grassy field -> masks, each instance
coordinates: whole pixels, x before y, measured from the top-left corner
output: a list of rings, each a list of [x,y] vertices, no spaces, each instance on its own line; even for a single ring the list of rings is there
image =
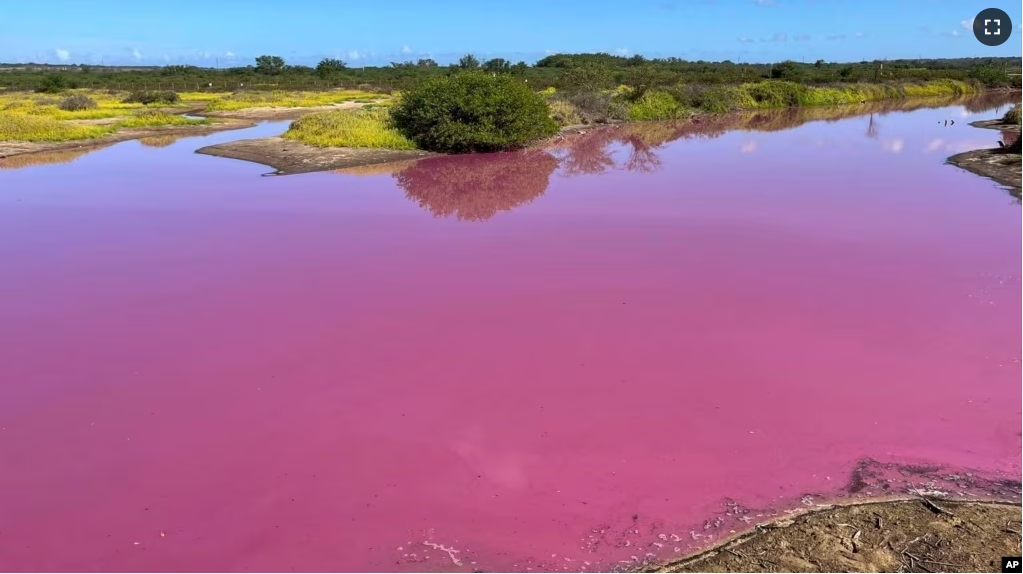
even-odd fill
[[[115,128],[111,126],[90,126],[78,125],[63,121],[47,116],[5,111],[0,111],[0,141],[49,142],[58,142],[93,139],[107,135],[113,132]]]
[[[284,107],[295,108],[325,106],[347,102],[370,103],[381,103],[391,99],[390,95],[354,90],[333,90],[320,92],[293,92],[289,91],[253,92],[245,91],[228,94],[184,93],[180,95],[183,101],[205,102],[207,111],[231,111],[262,107]]]
[[[295,141],[320,147],[380,148],[402,150],[415,150],[415,145],[391,126],[389,114],[386,110],[341,110],[316,113],[305,116],[295,121],[283,137]]]

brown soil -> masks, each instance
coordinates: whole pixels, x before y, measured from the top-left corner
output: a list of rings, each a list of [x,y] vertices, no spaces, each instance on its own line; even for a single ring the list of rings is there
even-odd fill
[[[312,146],[278,137],[242,140],[209,146],[198,149],[196,153],[243,160],[270,166],[280,175],[326,171],[428,157],[438,155],[429,152],[410,150],[399,150],[356,148],[325,148]]]
[[[113,143],[136,139],[163,136],[183,137],[201,135],[222,131],[252,127],[254,122],[234,119],[225,119],[204,125],[175,126],[129,129],[120,130],[115,133],[103,137],[87,140],[81,140],[62,142],[34,142],[0,141],[0,159],[26,154],[67,150],[84,150],[107,146]]]
[[[975,174],[989,178],[1008,188],[1011,194],[1017,198],[1021,198],[1021,183],[1023,183],[1023,156],[1019,153],[1009,153],[1007,148],[999,148],[975,150],[954,155],[948,158],[948,163]],[[1013,142],[1009,141],[1010,135],[1014,140],[1020,138],[1020,125],[1004,124],[1001,119],[996,119],[969,123],[974,127],[999,130],[1003,133],[1003,144],[1008,145]]]
[[[657,572],[999,572],[1001,557],[1021,555],[1021,506],[1017,503],[975,502],[917,498],[908,500],[880,501],[826,507],[797,514],[759,526],[754,531],[692,556],[665,564],[651,570]]]

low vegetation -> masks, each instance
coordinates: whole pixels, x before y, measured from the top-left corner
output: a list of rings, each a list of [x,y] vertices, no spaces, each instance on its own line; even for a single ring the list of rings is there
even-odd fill
[[[148,105],[157,104],[169,105],[178,103],[180,99],[179,95],[175,91],[169,90],[162,90],[158,91],[134,91],[124,98],[123,103]]]
[[[20,113],[0,111],[0,141],[51,142],[58,142],[98,138],[111,133],[112,128],[108,126],[89,126],[77,125],[55,119],[50,117]]]
[[[1017,104],[1007,111],[1003,117],[1003,122],[1006,124],[1021,124],[1021,104]]]
[[[208,124],[209,120],[204,118],[194,119],[157,110],[145,110],[136,114],[131,117],[120,121],[115,124],[117,127],[128,128],[145,128],[169,126],[198,125]]]
[[[358,90],[332,90],[320,92],[299,92],[274,90],[265,92],[253,91],[241,91],[229,94],[215,94],[192,93],[184,94],[184,99],[192,101],[206,101],[208,111],[231,111],[262,107],[313,107],[335,105],[343,102],[376,103],[384,102],[391,97],[387,95]]]
[[[539,139],[550,136],[557,132],[559,126],[550,116],[550,110],[544,98],[535,92],[526,84],[508,75],[487,73],[482,71],[469,71],[446,77],[429,79],[413,86],[403,93],[391,110],[391,116],[396,129],[422,149],[441,152],[485,152],[521,148]]]
[[[96,109],[98,105],[93,99],[85,95],[86,94],[73,94],[62,99],[57,106],[60,110],[70,112],[76,112],[86,110]]]
[[[290,140],[321,147],[385,148],[389,149],[408,150],[415,149],[415,144],[392,126],[389,112],[385,110],[339,110],[311,114],[295,120],[283,137]]]

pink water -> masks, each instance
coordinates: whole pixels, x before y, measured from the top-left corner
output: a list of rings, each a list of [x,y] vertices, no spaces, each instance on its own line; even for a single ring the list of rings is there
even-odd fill
[[[545,153],[436,159],[393,175],[318,174],[261,178],[261,166],[192,154],[202,144],[281,131],[279,124],[151,149],[129,141],[64,164],[0,170],[0,570],[159,571],[420,570],[603,570],[687,551],[785,508],[861,490],[849,476],[861,461],[940,465],[928,475],[967,471],[1017,493],[1021,469],[1021,220],[1019,204],[992,182],[942,164],[952,152],[994,145],[1000,134],[965,125],[1001,113],[954,106],[876,116],[868,138],[868,117],[758,132],[650,143],[582,138]]]

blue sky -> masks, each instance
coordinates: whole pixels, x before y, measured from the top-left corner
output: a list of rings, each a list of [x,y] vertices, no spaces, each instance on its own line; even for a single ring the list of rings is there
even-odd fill
[[[675,56],[692,60],[777,61],[782,59],[848,61],[909,57],[1021,56],[1021,7],[1017,0],[622,0],[519,0],[502,3],[473,0],[395,0],[358,2],[337,0],[175,0],[171,2],[133,2],[121,0],[52,0],[33,2],[4,1],[0,25],[0,61],[61,63],[247,65],[259,54],[279,55],[292,64],[312,64],[324,57],[339,57],[355,67],[431,56],[443,65],[470,51],[483,58],[499,57],[530,62],[554,52],[604,52],[654,57]],[[985,47],[974,38],[970,28],[973,17],[987,7],[1000,7],[1010,15],[1015,26],[1011,39],[1000,47]]]

